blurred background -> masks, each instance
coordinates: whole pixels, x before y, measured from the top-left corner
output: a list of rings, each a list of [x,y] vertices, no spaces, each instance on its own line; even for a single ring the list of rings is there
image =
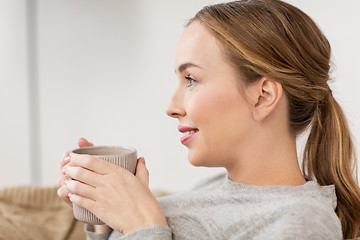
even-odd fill
[[[29,184],[45,186],[57,184],[59,160],[63,152],[77,147],[77,138],[84,137],[97,145],[123,145],[137,148],[140,156],[145,156],[150,173],[151,189],[175,191],[186,190],[203,177],[222,171],[218,169],[195,168],[187,162],[187,149],[179,143],[180,135],[177,131],[177,121],[166,116],[165,109],[176,85],[177,79],[174,73],[174,59],[176,46],[187,19],[191,18],[202,6],[224,1],[164,0],[10,0],[0,0],[0,183],[0,187]],[[311,16],[320,26],[332,45],[334,67],[331,75],[335,80],[331,85],[335,96],[342,106],[349,121],[356,147],[360,144],[360,102],[359,98],[360,80],[359,74],[360,64],[360,0],[339,1],[335,0],[287,0]],[[299,156],[304,142],[305,135],[299,138]]]

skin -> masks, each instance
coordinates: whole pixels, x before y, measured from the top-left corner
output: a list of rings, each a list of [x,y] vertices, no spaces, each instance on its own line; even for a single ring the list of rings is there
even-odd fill
[[[306,183],[299,168],[296,151],[296,139],[288,128],[287,101],[281,85],[273,79],[263,77],[253,85],[245,87],[224,56],[215,38],[197,21],[186,28],[178,44],[175,63],[175,70],[178,80],[178,84],[167,110],[168,115],[178,120],[180,125],[194,128],[198,130],[184,145],[190,150],[188,156],[190,163],[196,166],[222,167],[226,169],[231,180],[247,184],[262,185],[300,185]],[[86,156],[76,155],[70,158],[66,152],[61,161],[58,195],[69,204],[75,203],[89,210],[112,228],[124,233],[152,225],[167,225],[164,215],[158,203],[151,193],[148,186],[149,176],[143,159],[139,159],[135,176],[118,166]],[[87,146],[92,144],[81,138],[78,146]],[[101,231],[108,230],[102,227]]]

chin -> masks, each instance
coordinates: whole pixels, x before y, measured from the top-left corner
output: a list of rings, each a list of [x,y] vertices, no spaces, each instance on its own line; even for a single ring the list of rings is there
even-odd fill
[[[196,167],[205,167],[207,166],[198,161],[196,161],[189,159],[190,164]]]
[[[199,167],[204,166],[204,163],[203,158],[202,158],[190,150],[189,149],[188,155],[188,159],[190,164],[194,166]]]
[[[214,164],[211,164],[211,158],[208,156],[203,155],[201,154],[197,154],[191,151],[189,151],[188,155],[188,159],[190,163],[191,164],[196,167],[213,167]]]

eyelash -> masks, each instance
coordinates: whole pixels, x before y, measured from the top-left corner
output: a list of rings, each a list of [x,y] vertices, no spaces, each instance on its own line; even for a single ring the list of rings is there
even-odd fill
[[[189,83],[187,86],[188,87],[189,87],[195,84],[196,80],[190,77],[191,76],[186,76],[185,79],[187,79]],[[192,82],[194,83],[191,83]]]

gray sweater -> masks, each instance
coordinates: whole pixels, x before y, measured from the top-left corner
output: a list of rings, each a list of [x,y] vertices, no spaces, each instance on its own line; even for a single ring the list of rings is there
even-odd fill
[[[167,219],[169,227],[161,226],[152,226],[131,232],[125,235],[115,231],[100,234],[86,231],[88,240],[166,240],[174,239],[181,240],[208,240],[212,239],[217,240],[227,239],[236,240],[316,240],[338,240],[342,239],[341,223],[334,211],[336,207],[336,196],[334,186],[319,186],[315,181],[310,181],[301,186],[257,186],[238,183],[229,180],[226,174],[222,174],[206,180],[190,191],[160,198],[158,200]]]

